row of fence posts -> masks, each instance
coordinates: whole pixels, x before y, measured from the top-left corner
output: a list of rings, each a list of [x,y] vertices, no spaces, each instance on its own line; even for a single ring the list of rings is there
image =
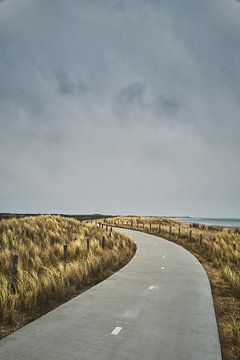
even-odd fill
[[[12,293],[16,293],[18,274],[19,255],[15,253],[12,257],[11,276],[11,289]],[[68,245],[64,243],[63,248],[63,256],[64,270],[66,270],[68,258]],[[112,237],[112,233],[113,231],[112,226],[101,224],[99,222],[98,226],[104,228],[104,225],[106,229],[106,231],[109,231],[109,236]],[[100,245],[102,249],[105,249],[107,244],[106,237],[104,236],[103,235],[100,241]],[[90,239],[86,239],[86,243],[87,253],[89,253],[90,249]]]
[[[138,220],[136,223],[136,227],[142,227],[144,231],[145,227],[145,225],[144,221],[141,225]],[[172,237],[172,227],[170,224],[169,229],[168,238],[171,239]],[[123,221],[122,222],[118,221],[117,224],[123,226],[129,224]],[[193,237],[192,236],[192,230],[190,230],[189,233],[189,241],[192,241]],[[160,233],[162,232],[162,228],[160,223],[158,226],[158,233]],[[178,233],[178,238],[181,238],[181,229],[179,226]],[[151,222],[150,224],[149,222],[149,231],[151,232],[153,227]],[[200,244],[202,244],[202,240],[203,238],[201,233],[199,239]],[[133,227],[133,222],[131,219],[130,225],[131,223],[131,227]],[[236,247],[236,244],[232,244],[235,245]]]
[[[141,226],[144,232],[145,228],[145,224],[146,225],[148,224],[143,222],[142,223],[138,220],[136,220],[136,228],[141,228]],[[172,231],[172,227],[171,225],[169,226],[168,239],[171,240],[173,235]],[[193,242],[193,238],[192,229],[189,230],[189,234],[188,236],[189,242]],[[129,222],[122,221],[118,220],[117,223],[117,225],[123,226],[129,224]],[[199,236],[198,240],[200,245],[204,244],[203,243],[203,235],[201,234],[199,234]],[[237,251],[237,245],[238,244],[234,243],[232,244],[232,248],[234,252]],[[182,238],[181,227],[179,227],[178,232],[178,238]],[[161,234],[162,232],[162,228],[160,223],[158,226],[158,233]],[[152,232],[153,227],[151,222],[150,224],[149,222],[149,231]],[[133,220],[130,221],[130,226],[133,227]],[[213,238],[212,241],[213,243],[216,242],[216,238]]]

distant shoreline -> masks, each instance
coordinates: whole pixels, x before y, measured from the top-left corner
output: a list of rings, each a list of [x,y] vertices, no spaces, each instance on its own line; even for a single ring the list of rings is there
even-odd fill
[[[226,228],[234,230],[235,229],[240,229],[240,218],[219,218],[184,216],[150,216],[154,218],[162,217],[171,219],[188,224],[198,224],[204,226],[218,228]],[[55,215],[72,218],[76,218],[82,220],[91,220],[104,218],[108,217],[108,218],[117,216],[118,215],[95,214],[56,214],[45,214],[48,215]],[[17,218],[21,217],[32,216],[38,216],[43,214],[33,213],[35,214],[27,213],[0,213],[0,219],[9,219],[15,217]]]
[[[171,217],[171,219],[179,221],[188,224],[196,224],[218,228],[219,228],[240,229],[240,218],[212,218],[194,217],[188,216],[184,217],[180,217],[176,216],[177,217]]]

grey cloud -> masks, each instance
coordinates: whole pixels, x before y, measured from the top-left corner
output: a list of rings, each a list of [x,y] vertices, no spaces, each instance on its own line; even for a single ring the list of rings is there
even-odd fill
[[[0,3],[0,160],[1,178],[0,195],[1,211],[62,211],[85,212],[103,211],[110,212],[160,213],[227,216],[238,215],[240,210],[240,174],[239,155],[240,107],[239,102],[240,80],[240,25],[239,21],[240,7],[238,2],[222,0],[217,2],[182,0],[140,1],[98,0],[88,1],[7,0]]]
[[[137,82],[132,82],[127,85],[122,87],[117,93],[114,97],[112,103],[112,110],[116,117],[122,124],[126,124],[130,125],[131,121],[129,117],[137,111],[143,111],[146,106],[144,99],[144,94],[146,90],[146,87],[144,83],[136,81]]]
[[[59,69],[56,73],[56,77],[58,82],[58,90],[60,94],[65,95],[74,95],[79,94],[81,95],[85,93],[87,88],[86,85],[79,80],[75,82],[71,79],[67,73],[63,69]]]
[[[145,86],[143,83],[137,82],[133,82],[135,83],[131,83],[125,87],[121,89],[118,95],[118,98],[119,100],[122,104],[141,103],[143,102],[143,97],[145,90]]]
[[[61,95],[74,95],[76,90],[76,84],[72,81],[70,79],[66,72],[65,72],[61,69],[57,72],[56,76],[59,83],[58,84],[58,89]]]
[[[180,105],[178,100],[171,96],[159,95],[153,102],[153,106],[156,111],[161,111],[169,117],[171,117],[177,119],[178,117]]]

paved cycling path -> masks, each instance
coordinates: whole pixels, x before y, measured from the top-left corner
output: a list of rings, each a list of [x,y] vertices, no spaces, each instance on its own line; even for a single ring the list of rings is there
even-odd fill
[[[197,260],[188,252],[184,249],[163,239],[135,231],[121,230],[133,237],[138,247],[136,255],[127,266],[106,280],[5,338],[0,341],[0,360],[9,360],[139,360],[220,360],[221,356],[218,333],[209,281],[204,270]]]

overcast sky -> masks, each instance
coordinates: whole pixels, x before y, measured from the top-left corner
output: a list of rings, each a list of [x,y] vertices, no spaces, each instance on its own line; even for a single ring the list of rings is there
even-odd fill
[[[129,213],[156,215],[233,216],[240,217],[240,2],[232,0],[22,0],[0,0],[0,211],[4,212]]]

